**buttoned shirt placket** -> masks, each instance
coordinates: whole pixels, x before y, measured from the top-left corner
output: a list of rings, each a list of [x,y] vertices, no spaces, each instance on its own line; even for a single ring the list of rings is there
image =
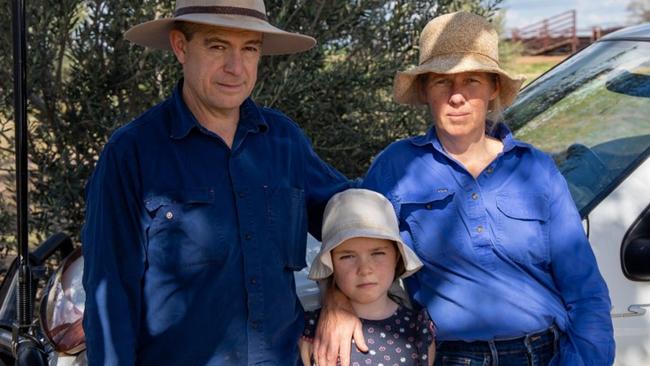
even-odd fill
[[[255,358],[259,356],[259,350],[270,348],[265,339],[265,325],[263,321],[266,317],[264,310],[265,302],[263,287],[264,278],[262,268],[263,253],[260,238],[261,233],[256,231],[260,223],[265,220],[262,197],[255,197],[260,194],[258,190],[252,191],[250,181],[259,183],[260,179],[251,178],[252,175],[260,174],[260,167],[253,166],[252,159],[243,159],[242,155],[246,154],[245,145],[251,134],[260,132],[249,126],[240,139],[235,138],[229,160],[229,171],[235,199],[239,229],[239,238],[243,259],[243,268],[247,297],[248,313],[247,336],[249,353],[248,358],[250,362],[254,362]]]

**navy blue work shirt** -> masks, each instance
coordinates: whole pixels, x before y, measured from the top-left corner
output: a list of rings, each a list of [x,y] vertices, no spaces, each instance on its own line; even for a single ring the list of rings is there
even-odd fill
[[[260,108],[249,98],[242,105],[232,150],[216,135],[199,124],[182,99],[182,81],[171,97],[115,132],[105,147],[87,187],[86,221],[82,234],[85,267],[83,281],[86,294],[84,324],[90,364],[99,365],[193,365],[294,364],[298,357],[297,342],[303,328],[303,310],[296,295],[293,272],[304,268],[307,230],[319,238],[322,212],[329,197],[351,184],[344,176],[319,159],[299,127],[286,116],[272,109]]]
[[[497,124],[492,135],[504,144],[503,150],[476,179],[457,161],[445,151],[432,127],[427,134],[393,143],[376,158],[362,185],[386,195],[397,211],[402,239],[418,254],[424,265],[420,271],[406,280],[408,290],[415,300],[427,308],[437,330],[436,340],[482,341],[518,337],[545,329],[554,324],[562,331],[559,357],[554,358],[553,365],[611,365],[614,358],[614,343],[608,290],[599,270],[565,180],[549,156],[530,145],[514,139],[505,125]]]

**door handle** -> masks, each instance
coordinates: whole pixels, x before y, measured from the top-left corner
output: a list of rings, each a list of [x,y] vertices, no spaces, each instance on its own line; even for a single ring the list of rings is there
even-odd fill
[[[647,310],[645,309],[650,306],[650,304],[633,304],[628,307],[628,312],[624,313],[616,313],[611,315],[613,318],[630,317],[642,316],[646,314]]]

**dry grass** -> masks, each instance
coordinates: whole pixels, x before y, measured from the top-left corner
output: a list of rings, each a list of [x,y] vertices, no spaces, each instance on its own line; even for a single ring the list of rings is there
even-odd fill
[[[569,56],[563,55],[560,56],[522,56],[517,58],[511,65],[508,71],[513,73],[513,74],[526,76],[526,80],[525,84],[529,83]]]

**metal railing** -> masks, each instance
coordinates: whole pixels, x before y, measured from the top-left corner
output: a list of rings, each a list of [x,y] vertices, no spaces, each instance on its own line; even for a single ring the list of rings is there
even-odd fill
[[[526,53],[533,55],[543,54],[563,47],[569,47],[572,53],[577,51],[579,41],[576,32],[576,10],[572,10],[559,14],[521,28],[516,28],[512,30],[512,40],[520,42],[524,45]]]

